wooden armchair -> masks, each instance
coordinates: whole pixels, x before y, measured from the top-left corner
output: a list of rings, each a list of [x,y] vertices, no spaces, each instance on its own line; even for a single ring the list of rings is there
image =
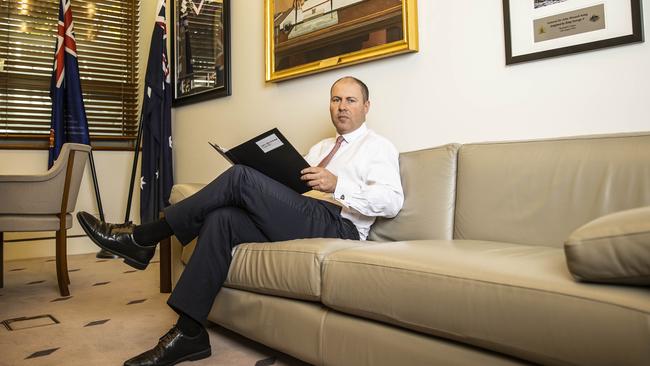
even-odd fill
[[[72,216],[76,203],[81,181],[90,150],[90,146],[81,144],[68,143],[63,145],[61,152],[51,169],[42,174],[28,175],[0,175],[0,288],[3,287],[3,232],[56,231],[56,260],[57,278],[61,296],[69,296],[68,284],[70,283],[67,266],[66,232],[72,225]]]

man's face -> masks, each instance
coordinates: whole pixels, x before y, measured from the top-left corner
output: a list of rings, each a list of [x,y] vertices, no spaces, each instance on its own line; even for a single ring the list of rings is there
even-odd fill
[[[364,102],[361,88],[355,81],[344,79],[338,82],[333,86],[331,91],[330,108],[331,119],[336,129],[339,134],[346,134],[355,130],[360,127],[365,120],[370,104],[368,100]]]

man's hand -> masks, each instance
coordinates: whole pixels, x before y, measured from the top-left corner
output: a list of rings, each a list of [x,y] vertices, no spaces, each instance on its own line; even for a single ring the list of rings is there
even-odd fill
[[[328,193],[332,193],[335,191],[337,183],[337,177],[325,168],[317,167],[309,167],[301,171],[301,180],[306,181],[309,187],[316,190]]]

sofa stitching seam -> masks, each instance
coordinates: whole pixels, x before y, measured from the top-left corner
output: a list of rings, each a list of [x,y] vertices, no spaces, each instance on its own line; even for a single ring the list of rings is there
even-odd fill
[[[262,294],[277,296],[272,293],[273,292],[282,294],[282,297],[290,298],[301,300],[310,301],[312,302],[317,300],[311,299],[307,299],[295,297],[295,294],[299,296],[303,295],[312,297],[316,297],[320,301],[321,296],[319,295],[310,294],[303,292],[295,292],[290,290],[284,291],[280,289],[254,285],[255,286],[251,286],[243,282],[235,282],[228,280],[224,286],[242,290],[249,290],[256,289],[264,291],[268,289],[269,293],[264,293]],[[293,297],[288,296],[290,295],[294,295]],[[250,291],[255,292],[256,291]]]
[[[593,140],[600,140],[628,138],[646,138],[650,136],[650,134],[646,133],[634,134],[636,133],[622,133],[618,135],[600,136],[595,135],[558,137],[525,140],[503,141],[490,141],[461,144],[461,147],[466,146],[505,145],[522,144],[541,143],[570,142],[579,142]]]
[[[317,256],[328,255],[342,250],[349,249],[357,247],[350,247],[338,249],[330,252],[323,253],[306,251],[296,250],[288,250],[280,248],[268,248],[264,249],[252,248],[247,248],[239,247],[236,251],[265,252],[291,253],[308,254]]]
[[[646,311],[619,304],[615,304],[608,301],[598,300],[582,296],[577,296],[560,292],[533,288],[519,285],[507,284],[489,281],[458,276],[455,276],[417,270],[413,270],[397,267],[351,261],[331,260],[326,259],[323,263],[324,266],[327,262],[356,264],[366,266],[380,267],[405,272],[415,272],[439,277],[450,278],[483,283],[504,287],[518,288],[533,291],[584,300],[592,301],[608,305],[622,308],[638,312],[646,315],[650,315],[650,311]],[[323,295],[320,296],[324,299]]]
[[[643,231],[627,233],[623,234],[616,234],[605,236],[591,238],[579,239],[575,240],[575,242],[571,242],[567,241],[564,245],[573,246],[577,246],[584,242],[589,242],[608,239],[615,238],[622,238],[639,235],[645,235],[650,234],[650,230],[643,230]]]

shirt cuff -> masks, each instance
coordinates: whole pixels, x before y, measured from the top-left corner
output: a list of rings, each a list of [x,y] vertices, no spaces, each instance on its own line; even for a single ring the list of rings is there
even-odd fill
[[[351,202],[352,194],[355,190],[356,187],[340,177],[337,177],[337,184],[334,193],[333,192],[334,199],[346,207],[349,207]]]

